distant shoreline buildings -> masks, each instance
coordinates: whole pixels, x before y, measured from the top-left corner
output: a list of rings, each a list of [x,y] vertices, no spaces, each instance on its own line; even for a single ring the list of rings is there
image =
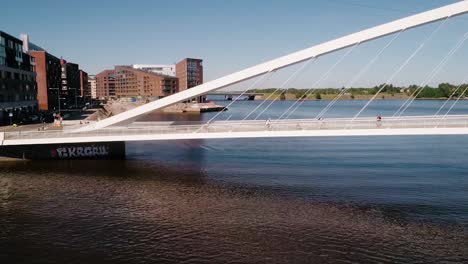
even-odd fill
[[[39,111],[60,111],[66,109],[78,108],[91,100],[88,82],[87,78],[88,74],[80,68],[78,64],[68,61],[48,53],[45,49],[40,47],[29,41],[29,36],[25,34],[21,34],[21,39],[23,46],[23,51],[35,58],[36,62],[34,69],[36,76],[38,90],[38,94],[37,98]]]
[[[29,41],[29,36],[25,34],[21,34],[20,39],[12,36],[0,30],[0,123],[2,124],[26,122],[29,116],[46,111],[60,112],[62,110],[67,109],[78,108],[91,100],[90,89],[88,85],[88,80],[87,73],[79,68],[78,64],[68,62],[49,53],[44,49]]]
[[[104,70],[96,75],[96,97],[102,100],[112,98],[122,98],[131,97],[149,100],[156,100],[196,86],[203,83],[203,61],[199,59],[186,58],[176,64],[170,65],[163,65],[159,64],[155,65],[142,64],[124,65],[118,65],[111,69]],[[196,98],[198,102],[204,101],[204,97]]]
[[[79,65],[52,54],[45,49],[31,42],[27,34],[21,34],[20,38],[14,37],[0,30],[0,124],[22,123],[29,116],[45,112],[59,112],[70,109],[78,109],[95,100],[102,100],[131,97],[146,100],[156,100],[196,86],[203,83],[203,63],[201,59],[186,58],[175,64],[149,64],[117,65],[112,69],[104,70],[93,76],[80,69]],[[200,102],[205,101],[204,96],[192,99]]]

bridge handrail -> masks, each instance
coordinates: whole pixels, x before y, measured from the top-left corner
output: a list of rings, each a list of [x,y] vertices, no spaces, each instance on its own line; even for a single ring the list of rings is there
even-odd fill
[[[259,120],[247,122],[232,121],[228,122],[216,122],[209,124],[183,125],[129,127],[123,128],[121,127],[109,128],[87,132],[68,133],[64,131],[27,131],[4,132],[4,140],[34,139],[55,138],[86,137],[112,136],[133,135],[164,134],[209,133],[238,132],[271,131],[323,130],[369,129],[392,129],[403,128],[468,127],[468,115],[459,115],[444,118],[443,116],[436,117],[385,118],[381,121],[377,121],[373,118],[360,118],[351,123],[349,118],[338,118],[321,120],[309,119],[289,120],[273,121]]]

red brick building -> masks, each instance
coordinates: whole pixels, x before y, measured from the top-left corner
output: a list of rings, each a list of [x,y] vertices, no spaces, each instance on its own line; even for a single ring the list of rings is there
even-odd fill
[[[38,91],[37,96],[38,102],[38,106],[40,111],[44,111],[58,109],[58,102],[59,98],[58,94],[61,87],[61,66],[60,59],[50,54],[45,51],[29,51],[30,55],[35,58],[35,65],[36,79]]]
[[[176,64],[176,76],[179,80],[179,91],[183,91],[190,88],[197,86],[203,83],[203,67],[202,60],[200,59],[186,58]],[[196,100],[200,102],[204,101],[204,97],[200,97]]]
[[[96,96],[98,99],[102,99],[111,97],[116,95],[115,92],[115,71],[113,70],[105,70],[96,75]]]
[[[115,66],[115,94],[119,97],[142,97],[147,98],[151,97],[156,98],[161,98],[178,92],[178,79],[175,77],[164,75],[137,69],[127,66]]]
[[[176,64],[176,75],[179,79],[179,90],[182,91],[194,87],[203,83],[203,67],[201,59],[196,59],[186,58]]]

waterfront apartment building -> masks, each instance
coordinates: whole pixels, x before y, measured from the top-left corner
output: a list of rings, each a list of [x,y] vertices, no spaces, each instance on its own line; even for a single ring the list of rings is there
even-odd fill
[[[176,75],[179,80],[179,91],[183,91],[199,85],[203,83],[203,61],[200,59],[186,58],[176,64]],[[205,101],[205,97],[202,96],[196,99],[199,103]]]
[[[176,65],[172,64],[173,65],[164,65],[160,64],[156,65],[146,64],[134,64],[130,66],[133,68],[155,73],[157,74],[169,76],[176,77]]]
[[[61,105],[61,109],[74,108],[78,107],[78,103],[80,91],[80,74],[79,65],[74,63],[68,62],[61,58],[61,87],[60,94],[61,98],[60,101]]]
[[[4,32],[0,31],[0,123],[5,124],[12,122],[19,122],[29,114],[37,111],[37,94],[36,75],[34,71],[35,63],[35,59],[23,51],[22,41]]]
[[[41,111],[54,110],[58,110],[59,100],[59,93],[61,86],[61,64],[60,59],[52,55],[45,51],[41,50],[30,50],[29,53],[31,56],[35,58],[35,67],[37,86],[37,95],[39,110]]]
[[[91,99],[96,99],[97,97],[97,88],[96,79],[96,75],[89,75],[88,78],[88,86],[90,90],[90,93]]]
[[[115,74],[114,70],[104,70],[96,75],[96,95],[97,99],[107,99],[116,95],[115,92]]]
[[[158,99],[178,92],[178,79],[173,76],[164,75],[134,68],[130,66],[116,66],[115,69],[116,97],[137,97],[151,99]]]
[[[196,59],[186,58],[176,64],[176,75],[179,79],[179,90],[182,91],[199,85],[203,83],[203,67],[201,59]]]

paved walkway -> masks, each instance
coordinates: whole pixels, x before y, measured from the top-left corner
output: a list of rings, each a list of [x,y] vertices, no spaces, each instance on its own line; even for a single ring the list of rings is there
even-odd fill
[[[52,139],[56,140],[68,138],[72,138],[77,141],[95,140],[92,138],[107,138],[115,140],[128,140],[152,138],[189,138],[201,134],[207,138],[214,137],[238,137],[235,133],[269,136],[278,132],[282,135],[295,134],[320,135],[335,134],[339,135],[370,134],[401,134],[403,129],[406,134],[415,130],[419,134],[436,134],[443,130],[451,129],[457,133],[466,133],[468,128],[468,115],[457,115],[444,117],[422,116],[395,118],[383,118],[382,121],[377,121],[373,118],[361,118],[354,120],[347,118],[333,118],[322,120],[303,119],[299,120],[263,120],[241,121],[224,121],[207,124],[185,125],[168,125],[164,123],[160,125],[151,122],[149,126],[140,125],[125,127],[112,127],[94,131],[73,133],[73,126],[69,127],[66,132],[49,130],[43,131],[37,131],[6,132],[3,140],[28,140],[32,142],[43,142],[42,139]],[[374,132],[378,130],[384,130],[387,132]],[[303,133],[308,131],[312,133]]]

